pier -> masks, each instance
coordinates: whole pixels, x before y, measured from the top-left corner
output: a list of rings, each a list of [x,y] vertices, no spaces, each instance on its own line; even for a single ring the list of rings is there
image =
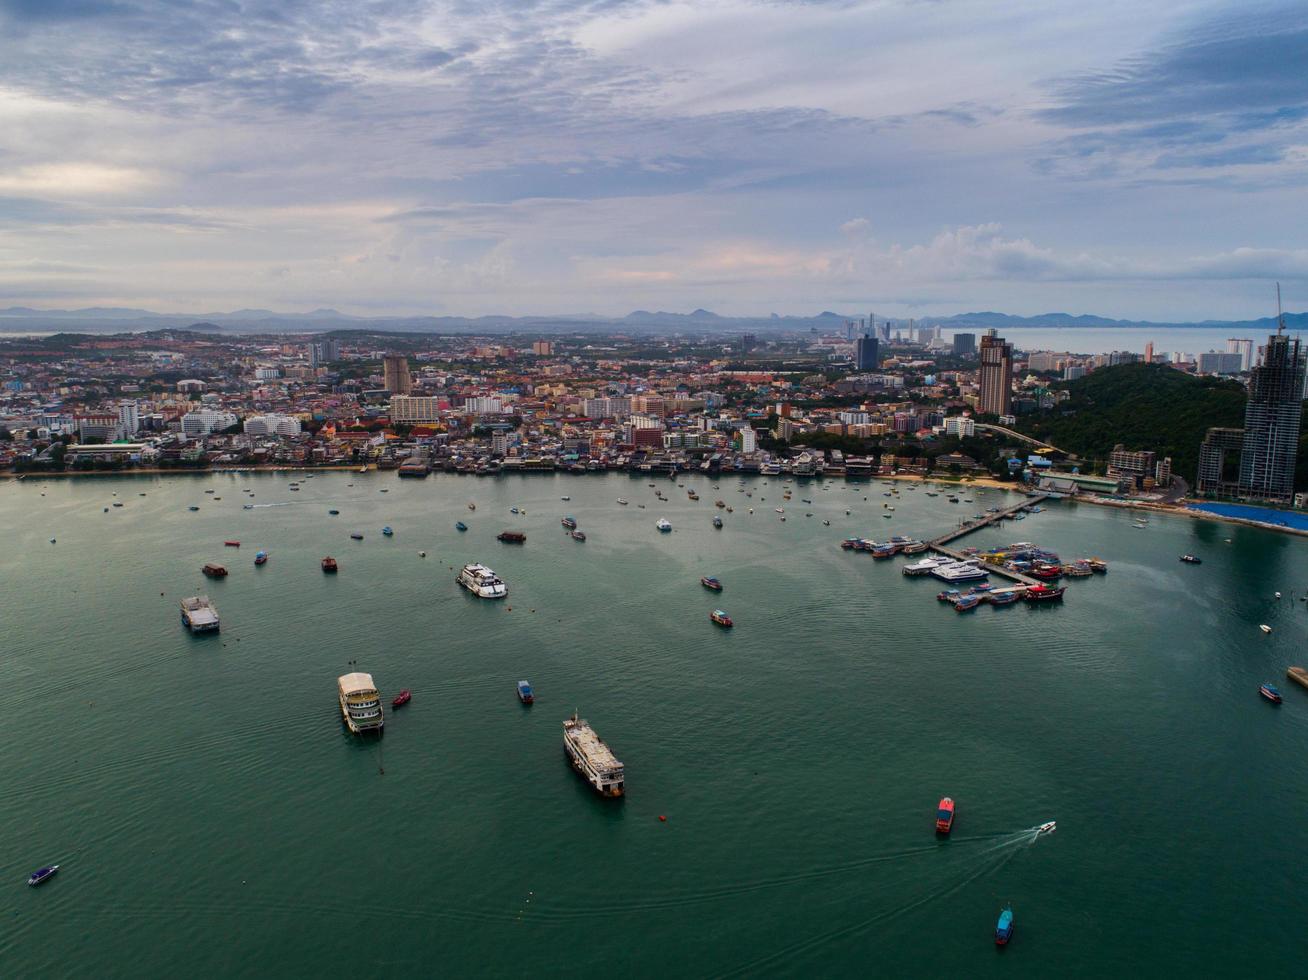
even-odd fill
[[[958,527],[928,542],[929,551],[949,557],[957,561],[965,561],[970,557],[947,545],[977,530],[997,523],[1020,511],[1026,510],[1050,498],[1052,494],[1038,494],[1025,499],[1020,503],[982,516],[963,523]],[[1024,586],[1043,584],[1036,578],[995,565],[987,565],[988,571],[992,574],[1018,583]]]

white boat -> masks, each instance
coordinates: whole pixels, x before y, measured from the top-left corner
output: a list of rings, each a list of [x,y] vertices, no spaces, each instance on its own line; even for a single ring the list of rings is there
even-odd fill
[[[672,523],[665,518],[661,518],[656,522],[656,526],[659,531],[664,533],[671,532],[672,528]]]
[[[220,627],[220,619],[217,611],[208,596],[196,596],[181,599],[181,617],[185,625],[193,632],[203,632],[218,631]]]
[[[564,746],[574,769],[585,778],[601,795],[615,797],[623,796],[626,769],[584,719],[574,713],[572,717],[563,721]]]
[[[952,559],[945,557],[932,556],[904,565],[901,570],[903,575],[911,577],[925,575],[937,568],[953,563]]]
[[[628,505],[629,502],[623,498],[618,498],[617,503],[624,506]]]
[[[1265,624],[1260,624],[1259,628],[1266,634],[1271,634],[1272,630],[1270,626]]]
[[[481,598],[503,598],[507,596],[507,585],[488,567],[477,562],[464,565],[455,581],[464,588]]]
[[[1050,821],[1040,825],[1037,830],[1037,834],[1051,833],[1055,831],[1056,827],[1056,821]]]
[[[951,562],[930,570],[929,574],[941,580],[949,583],[982,579],[987,577],[989,571],[975,563],[969,562]]]
[[[338,677],[338,695],[344,721],[352,733],[358,734],[373,730],[381,730],[384,723],[382,706],[379,693],[370,674],[355,672]]]

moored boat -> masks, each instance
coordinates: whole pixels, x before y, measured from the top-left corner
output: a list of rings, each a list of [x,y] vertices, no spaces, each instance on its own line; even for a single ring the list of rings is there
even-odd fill
[[[732,620],[723,610],[717,609],[710,614],[711,621],[717,625],[726,628],[731,628],[734,624]]]
[[[392,707],[397,708],[408,703],[411,699],[412,695],[410,689],[404,689],[392,700]]]
[[[253,562],[257,566],[263,566],[268,560],[268,556],[267,552],[262,550],[257,552]]]
[[[234,547],[239,548],[241,543],[237,540],[228,540],[223,543],[227,547]]]
[[[526,542],[526,532],[506,530],[501,532],[497,536],[498,540],[505,543],[516,543],[521,544]]]
[[[1269,682],[1260,685],[1259,694],[1266,700],[1274,704],[1281,704],[1283,700],[1280,690]]]
[[[723,586],[718,578],[711,576],[705,576],[700,579],[701,585],[713,591],[722,591]]]
[[[531,686],[527,680],[519,680],[516,686],[517,695],[521,703],[526,704],[530,704],[534,703],[534,693]]]
[[[223,565],[215,563],[207,563],[202,567],[202,572],[206,577],[215,578],[220,578],[228,575],[228,571]]]
[[[332,557],[328,556],[323,558],[321,561],[321,567],[323,572],[328,573],[336,573],[338,570],[338,565],[336,560]]]
[[[573,529],[575,530],[570,531],[570,536],[573,540],[585,542],[586,538],[585,533],[580,530]]]
[[[363,540],[363,534],[358,532],[354,532],[349,535],[351,539],[356,540]]]
[[[31,873],[27,880],[27,884],[33,887],[38,886],[47,881],[57,873],[60,867],[58,864],[43,867]]]
[[[574,530],[577,528],[578,524],[575,518],[571,515],[567,515],[561,519],[561,524],[565,529]]]
[[[1011,905],[1007,905],[1001,912],[998,919],[995,931],[994,941],[996,945],[1006,945],[1012,937],[1014,925],[1014,919]]]
[[[966,594],[961,596],[954,602],[955,610],[960,613],[974,610],[980,604],[981,600],[980,596],[976,594]]]
[[[217,632],[220,628],[220,619],[217,611],[208,596],[201,595],[182,599],[180,603],[182,621],[193,633],[206,632]]]
[[[942,834],[947,834],[951,832],[955,814],[955,803],[952,798],[946,797],[940,800],[937,808],[936,831]]]
[[[370,674],[362,672],[354,672],[338,677],[338,697],[344,722],[352,733],[359,734],[374,730],[380,732],[384,724],[382,706],[379,693]]]
[[[493,570],[479,562],[464,565],[456,579],[458,584],[480,598],[499,599],[507,596],[507,586]]]
[[[463,532],[468,530],[467,526],[463,521],[459,521],[455,525],[457,531]]]
[[[672,523],[665,518],[661,518],[656,523],[656,527],[660,532],[667,533],[672,532]]]
[[[382,535],[388,537],[393,536],[394,533],[392,528],[388,525],[383,527],[381,531]]]
[[[721,518],[715,515],[712,520],[712,524],[715,528],[720,529],[724,526]]]
[[[1030,603],[1054,601],[1061,601],[1066,590],[1066,586],[1053,587],[1037,584],[1026,589],[1023,594],[1023,599]]]
[[[563,722],[564,746],[573,768],[587,780],[601,795],[609,797],[621,797],[625,790],[625,767],[599,737],[586,721],[575,714]]]

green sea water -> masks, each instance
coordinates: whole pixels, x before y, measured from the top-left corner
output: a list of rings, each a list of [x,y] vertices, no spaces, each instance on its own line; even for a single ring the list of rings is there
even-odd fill
[[[965,540],[981,547],[1028,539],[1070,558],[1095,553],[1111,563],[1108,575],[1071,581],[1062,607],[983,608],[962,616],[934,600],[939,584],[837,546],[844,536],[934,535],[973,513],[1017,498],[987,490],[956,506],[905,487],[892,499],[880,483],[798,482],[788,503],[780,480],[693,477],[655,482],[671,499],[660,504],[646,479],[625,476],[398,479],[391,474],[322,473],[290,492],[291,474],[0,481],[0,651],[5,675],[0,762],[0,968],[4,976],[630,975],[635,976],[1228,976],[1293,972],[1308,902],[1298,880],[1308,793],[1308,692],[1284,681],[1285,666],[1306,661],[1308,541],[1248,528],[1157,515],[1140,531],[1123,512],[1067,502]],[[601,800],[566,765],[559,723],[578,708],[627,766],[627,798]],[[354,739],[341,726],[334,681],[352,666],[371,672],[388,701],[385,739]],[[489,563],[510,585],[507,602],[476,601],[453,582],[466,561]],[[178,599],[207,592],[222,612],[221,635],[192,638],[179,623]],[[935,839],[934,804],[946,794],[959,802],[953,838]],[[1010,901],[1017,917],[1011,946],[992,946],[995,916]],[[62,872],[39,890],[24,886],[29,871],[55,861]],[[1281,684],[1286,704],[1275,709],[1256,695],[1264,679]],[[518,705],[513,685],[525,677],[538,692],[534,707]],[[573,542],[559,524],[573,513],[589,540]],[[507,527],[528,531],[524,547],[494,540]],[[226,580],[201,578],[205,561],[226,562]],[[718,605],[736,620],[730,632],[708,622]],[[698,585],[705,573],[723,579],[720,596]],[[388,708],[400,688],[414,691],[407,708]],[[1059,830],[1037,839],[1030,829],[1052,818]],[[341,562],[334,578],[318,568],[327,553]]]

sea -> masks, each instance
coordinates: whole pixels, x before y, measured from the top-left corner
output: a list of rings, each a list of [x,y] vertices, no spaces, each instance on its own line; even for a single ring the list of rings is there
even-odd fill
[[[611,475],[398,478],[392,473],[318,472],[0,480],[0,647],[7,684],[0,742],[0,964],[10,977],[438,975],[507,977],[1240,976],[1293,972],[1308,907],[1298,862],[1308,831],[1308,692],[1284,680],[1287,666],[1306,662],[1308,541],[1268,530],[1156,513],[1138,530],[1129,511],[1064,501],[964,540],[981,548],[1028,540],[1068,558],[1102,556],[1109,573],[1070,581],[1062,605],[988,607],[962,615],[934,598],[941,584],[838,546],[843,537],[935,536],[975,513],[1019,499],[1004,490],[968,489],[958,505],[909,483]],[[567,765],[560,723],[579,711],[626,765],[626,798],[602,800]],[[335,678],[353,669],[371,673],[386,700],[385,738],[352,737],[341,724]],[[486,562],[508,582],[506,601],[477,600],[454,584],[459,566]],[[180,598],[209,594],[223,617],[220,635],[189,636],[178,618]],[[945,795],[958,802],[952,836],[934,834],[935,805]],[[992,944],[997,913],[1010,903],[1016,918],[1012,944]],[[24,885],[30,871],[55,862],[62,870],[39,889]],[[1283,687],[1281,707],[1258,697],[1264,680]],[[573,514],[588,540],[571,540],[559,521]],[[529,708],[514,697],[521,678],[538,694]],[[224,562],[228,578],[202,578],[203,563]],[[503,529],[526,531],[524,546],[497,542]],[[730,631],[709,622],[715,607],[735,619]],[[407,687],[413,701],[392,711],[388,700]],[[704,574],[721,578],[721,594],[700,586]]]
[[[1116,351],[1126,351],[1143,354],[1147,344],[1152,343],[1156,357],[1178,353],[1192,355],[1213,350],[1226,351],[1226,341],[1231,338],[1252,340],[1255,349],[1266,342],[1266,334],[1228,326],[1216,328],[1204,327],[1125,327],[1103,328],[1005,327],[998,330],[999,334],[1024,352],[1046,350],[1076,354],[1095,354]],[[956,333],[971,333],[978,337],[985,332],[981,327],[942,331],[945,336],[951,337]]]

